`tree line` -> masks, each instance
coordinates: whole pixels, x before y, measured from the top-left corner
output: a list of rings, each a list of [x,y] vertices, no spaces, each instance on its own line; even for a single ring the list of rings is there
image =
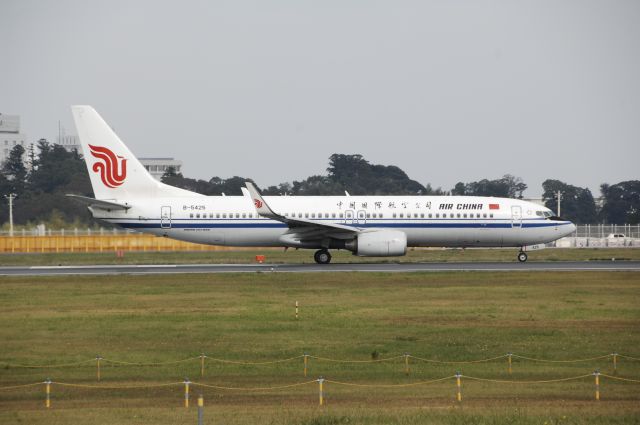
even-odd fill
[[[0,167],[0,192],[5,196],[13,192],[17,197],[14,203],[14,223],[18,225],[33,225],[43,222],[50,227],[84,226],[97,224],[83,205],[64,196],[69,193],[87,196],[93,196],[88,173],[82,156],[76,152],[68,152],[61,146],[49,143],[43,139],[38,142],[37,153],[26,155],[23,146],[14,146],[8,158]],[[507,174],[500,178],[458,183],[449,191],[412,180],[399,166],[372,164],[361,155],[332,154],[329,158],[329,164],[326,175],[313,175],[303,180],[283,183],[261,189],[265,195],[309,196],[316,195],[343,195],[346,191],[351,195],[446,195],[491,196],[521,199],[528,186],[518,177]],[[598,205],[590,190],[552,179],[543,181],[543,201],[548,208],[556,212],[556,195],[559,190],[562,194],[561,211],[562,216],[579,224],[589,223],[640,224],[640,181],[634,180],[601,185],[602,203]],[[188,178],[170,167],[162,177],[162,182],[206,195],[240,195],[244,182],[252,178],[236,176],[228,178],[214,177],[208,180]],[[6,224],[8,220],[8,202],[3,202],[0,212],[0,223]]]

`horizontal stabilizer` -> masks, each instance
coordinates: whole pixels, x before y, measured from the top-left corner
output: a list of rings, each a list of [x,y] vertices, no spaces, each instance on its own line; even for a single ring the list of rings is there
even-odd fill
[[[85,204],[90,207],[97,208],[105,210],[127,210],[132,207],[127,203],[121,203],[103,200],[100,200],[79,195],[67,194],[66,196]]]

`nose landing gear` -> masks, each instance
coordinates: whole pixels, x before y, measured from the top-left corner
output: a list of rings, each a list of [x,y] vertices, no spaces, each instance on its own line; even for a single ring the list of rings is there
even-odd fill
[[[517,255],[518,261],[523,263],[527,261],[528,257],[526,253],[522,251],[520,253],[519,251],[518,257]]]
[[[316,251],[314,255],[314,260],[319,264],[326,264],[330,263],[332,257],[328,250],[324,249],[319,249],[321,250]]]

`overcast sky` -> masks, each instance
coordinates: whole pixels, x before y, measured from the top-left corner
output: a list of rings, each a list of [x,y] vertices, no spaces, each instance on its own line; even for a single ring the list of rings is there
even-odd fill
[[[522,177],[529,186],[526,196],[540,196],[543,179],[555,178],[599,192],[599,184],[640,178],[640,1],[315,1],[60,1],[0,0],[0,113],[21,115],[23,131],[31,142],[43,137],[55,141],[59,119],[70,134],[75,132],[69,106],[76,103],[93,105],[137,156],[169,156],[184,160],[184,175],[197,178],[248,176],[265,186],[325,172],[331,153],[360,153],[372,163],[399,165],[412,179],[449,189],[457,182],[499,177],[507,172]]]

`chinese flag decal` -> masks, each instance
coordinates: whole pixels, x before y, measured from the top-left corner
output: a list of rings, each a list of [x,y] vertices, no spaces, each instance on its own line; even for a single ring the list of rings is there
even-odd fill
[[[499,204],[489,204],[489,209],[492,210],[498,210],[499,208]]]

